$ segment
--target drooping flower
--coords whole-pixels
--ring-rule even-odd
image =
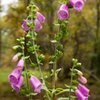
[[[58,12],[58,17],[60,20],[64,20],[68,19],[69,16],[68,7],[66,4],[62,4]]]
[[[13,62],[17,62],[18,60],[18,54],[15,54],[12,59]]]
[[[23,76],[21,76],[17,84],[12,84],[11,82],[11,86],[18,94],[20,90],[20,89],[23,84],[24,79]]]
[[[24,60],[22,59],[20,59],[17,65],[17,67],[21,68],[22,70],[24,67]]]
[[[31,76],[30,81],[32,86],[34,90],[34,92],[39,93],[40,93],[43,85],[37,77],[33,76]]]
[[[81,84],[80,85],[79,83],[78,88],[82,93],[84,96],[89,96],[89,89],[85,86]]]
[[[39,20],[37,18],[35,21],[35,27],[34,31],[37,32],[39,32],[42,28],[42,26]]]
[[[28,24],[29,20],[27,19],[25,19],[21,27],[23,27],[21,28],[27,32],[27,30],[28,32],[30,28],[29,28],[27,24]]]
[[[12,71],[12,73],[8,76],[8,80],[9,79],[11,84],[17,84],[21,75],[21,71],[20,70],[16,68],[16,69]]]
[[[81,76],[78,78],[79,82],[81,82],[82,84],[86,84],[87,83],[87,79],[83,76]]]
[[[88,96],[84,96],[80,90],[78,88],[75,92],[75,94],[77,98],[77,100],[88,100]]]
[[[44,23],[45,19],[45,17],[39,12],[37,12],[36,15],[36,19],[37,19],[41,22],[39,23]]]
[[[70,4],[72,5],[75,10],[80,11],[83,9],[84,5],[84,1],[82,0],[70,0]]]

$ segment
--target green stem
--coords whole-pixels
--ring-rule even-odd
[[[56,57],[53,65],[54,74],[53,85],[53,90],[57,89],[56,88],[56,84],[57,78],[56,74],[57,64],[58,57]],[[57,39],[57,43],[55,45],[55,53],[56,55],[57,47],[60,43],[61,37],[58,41]],[[57,35],[61,34],[61,26],[60,24],[59,29]],[[53,95],[53,99],[55,100],[56,98],[55,92]]]
[[[28,81],[28,73],[27,75],[28,69],[26,63],[26,59],[24,59],[24,67],[25,71],[26,83],[26,89],[28,89],[28,93],[30,89]],[[24,39],[25,37],[24,46],[22,46],[23,57],[25,58],[26,56],[26,41],[27,43],[26,39],[26,35],[25,34]]]
[[[43,86],[44,84],[46,86],[44,78],[40,64],[38,57],[38,54],[34,46],[35,45],[35,41],[33,40],[33,45],[35,52],[36,60],[38,65],[37,65],[39,69],[40,75],[43,82]],[[49,95],[46,91],[46,94],[49,100],[51,100]],[[32,33],[32,37],[33,39],[33,34]]]
[[[73,78],[73,70],[75,66],[73,65],[71,73],[71,78],[70,85],[69,96],[69,100],[71,100],[71,95],[72,85],[74,84],[72,84],[74,76]]]

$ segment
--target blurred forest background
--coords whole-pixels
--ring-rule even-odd
[[[58,63],[58,67],[62,67],[64,69],[63,70],[59,76],[60,78],[59,82],[65,82],[66,79],[70,77],[68,73],[71,66],[71,61],[73,57],[78,59],[82,64],[82,66],[81,70],[84,72],[85,76],[88,80],[88,86],[90,90],[90,100],[100,100],[100,0],[87,0],[87,1],[84,8],[82,12],[80,13],[74,10],[70,10],[70,14],[69,23],[66,27],[69,33],[69,38],[65,39],[64,38],[62,42],[64,45],[64,56],[60,59]],[[15,99],[15,95],[12,91],[7,78],[9,73],[10,73],[15,66],[16,65],[11,62],[12,57],[15,53],[12,48],[16,43],[16,39],[19,37],[24,35],[24,31],[21,29],[21,25],[23,21],[26,17],[28,13],[26,9],[27,5],[29,4],[30,0],[20,0],[16,3],[14,3],[10,4],[6,14],[5,16],[0,15],[0,100],[23,100],[21,99],[25,97],[18,97],[17,95]],[[49,70],[49,67],[46,62],[48,62],[49,57],[52,53],[52,45],[50,42],[51,38],[52,40],[56,31],[57,31],[54,24],[54,21],[57,17],[57,10],[60,4],[59,0],[35,0],[36,4],[40,8],[40,12],[42,12],[46,18],[46,22],[43,28],[44,29],[39,32],[38,40],[38,44],[40,44],[42,50],[46,57],[45,65],[44,65],[43,69],[45,70]],[[0,4],[0,12],[3,12],[3,7],[1,3]]]

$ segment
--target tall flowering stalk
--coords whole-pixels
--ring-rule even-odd
[[[44,90],[44,94],[43,98],[46,100],[76,100],[77,97],[77,100],[88,100],[89,94],[89,89],[84,85],[87,83],[87,79],[84,77],[82,72],[77,69],[82,65],[78,62],[77,58],[72,60],[73,65],[70,71],[71,71],[71,77],[70,82],[69,84],[65,84],[65,88],[61,88],[57,87],[58,73],[63,69],[58,69],[58,65],[57,63],[59,59],[59,58],[63,56],[63,44],[61,43],[62,39],[66,36],[68,37],[68,33],[66,29],[67,23],[68,25],[68,20],[70,17],[70,9],[74,9],[73,8],[78,11],[82,11],[84,5],[84,1],[82,0],[63,0],[63,4],[60,7],[57,13],[58,17],[57,22],[56,24],[58,25],[59,29],[57,33],[51,41],[54,45],[55,50],[53,55],[51,55],[51,58],[49,64],[53,65],[53,69],[51,69],[52,83],[52,87],[48,88],[50,87],[46,84],[47,82],[42,71],[41,66],[42,65],[43,65],[42,61],[43,61],[45,56],[42,54],[41,54],[39,46],[37,43],[37,39],[38,33],[43,27],[43,23],[45,22],[45,18],[44,15],[39,12],[37,6],[33,4],[35,3],[33,2],[32,1],[28,7],[27,7],[29,11],[29,14],[25,20],[23,21],[22,26],[21,26],[25,33],[24,37],[17,39],[18,45],[14,46],[13,48],[17,50],[17,54],[14,55],[12,59],[13,62],[17,62],[17,63],[16,67],[8,77],[9,80],[12,88],[14,90],[18,93],[20,92],[26,96],[28,96],[30,100],[32,100],[33,96],[34,96],[42,92],[42,90]],[[38,79],[30,69],[29,66],[33,67],[37,67],[39,71],[40,75],[40,79]],[[58,96],[64,93],[68,95],[67,97],[60,97]],[[21,87],[23,87],[22,91],[21,88]],[[25,79],[25,83],[24,81]]]

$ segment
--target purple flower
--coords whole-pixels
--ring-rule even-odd
[[[85,86],[81,84],[79,84],[78,88],[82,93],[84,96],[89,96],[89,89]]]
[[[87,83],[87,79],[85,77],[81,76],[77,79],[83,84],[86,84]]]
[[[84,5],[84,1],[82,0],[70,0],[70,4],[72,5],[75,10],[80,11],[83,9]]]
[[[11,82],[11,86],[18,94],[20,90],[20,89],[23,84],[24,79],[23,76],[21,76],[17,84],[12,84]]]
[[[17,67],[21,68],[22,70],[24,66],[24,60],[22,59],[20,59],[17,65]]]
[[[18,54],[17,54],[13,56],[12,60],[13,62],[17,62],[18,60]]]
[[[34,92],[39,93],[40,93],[43,85],[38,79],[37,77],[33,76],[31,76],[30,80],[31,84],[34,89]]]
[[[29,31],[30,28],[29,28],[27,24],[28,24],[29,20],[27,19],[25,20],[24,21],[21,27],[23,27],[21,28],[27,32],[28,31]]]
[[[13,69],[13,71],[8,77],[10,81],[11,84],[17,84],[21,75],[21,71],[20,70],[16,68],[14,71]]]
[[[37,19],[41,22],[39,23],[44,23],[45,19],[45,17],[39,12],[35,13],[38,15],[36,15],[36,19]]]
[[[42,28],[42,26],[39,20],[37,18],[35,21],[35,27],[34,31],[37,32],[39,32]]]
[[[62,20],[68,19],[69,15],[68,10],[68,6],[66,4],[62,4],[58,12],[58,17],[61,21]]]
[[[83,95],[82,93],[78,88],[75,92],[76,97],[77,95],[77,100],[88,100],[88,97]]]

